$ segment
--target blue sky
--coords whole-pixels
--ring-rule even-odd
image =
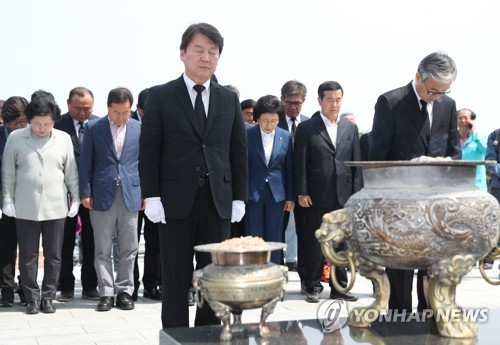
[[[344,0],[306,1],[256,0],[249,2],[221,0],[216,1],[106,0],[1,0],[0,5],[0,99],[15,95],[29,97],[34,90],[43,89],[52,92],[65,113],[67,94],[72,87],[82,85],[91,89],[95,95],[94,111],[98,116],[106,113],[106,97],[110,89],[119,86],[129,87],[136,96],[143,88],[169,81],[181,75],[183,66],[179,58],[180,37],[188,25],[195,22],[206,21],[216,26],[225,38],[225,45],[216,74],[221,84],[232,84],[238,87],[242,99],[259,97],[266,94],[279,95],[281,86],[289,79],[300,79],[308,88],[308,96],[302,112],[309,116],[318,109],[316,88],[323,81],[336,80],[343,86],[345,94],[342,110],[355,112],[360,130],[366,131],[371,128],[374,105],[379,94],[408,83],[414,77],[418,63],[428,53],[438,50],[447,52],[458,64],[458,76],[450,94],[457,102],[457,107],[471,107],[478,115],[478,130],[487,134],[500,126],[495,86],[500,74],[497,66],[500,61],[498,7],[494,1],[478,0],[472,3],[446,0],[396,1]]]

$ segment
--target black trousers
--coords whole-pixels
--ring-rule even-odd
[[[79,213],[82,227],[81,236],[82,263],[81,268],[81,280],[83,290],[92,290],[97,288],[97,277],[94,265],[94,235],[92,226],[90,221],[89,210],[80,204]],[[75,278],[73,274],[73,254],[75,243],[75,234],[77,222],[77,216],[71,218],[67,217],[64,228],[64,241],[63,239],[61,270],[59,284],[59,291],[74,291],[75,283]]]
[[[144,269],[142,281],[145,289],[157,288],[161,284],[160,261],[159,227],[159,225],[151,222],[144,214],[144,211],[139,211],[138,218],[138,225],[137,229],[138,233],[138,241],[140,241],[140,235],[143,223],[144,221],[144,238],[145,242],[144,265]],[[134,279],[135,291],[137,291],[140,285],[140,275],[138,263],[138,256],[136,256],[134,267]]]
[[[323,267],[325,259],[319,242],[315,236],[315,232],[320,228],[322,221],[323,214],[333,211],[329,209],[312,208],[302,208],[305,218],[305,226],[296,226],[298,241],[298,258],[299,268],[302,275],[301,280],[303,281],[308,292],[320,292],[324,289],[320,280],[322,275]],[[347,279],[346,268],[342,267],[336,267],[335,273],[337,280],[341,286],[347,286]],[[330,281],[330,287],[332,291],[336,290]],[[342,250],[346,247],[342,246],[338,250]]]
[[[401,312],[405,309],[407,313],[412,311],[412,294],[414,270],[405,270],[386,268],[386,273],[388,277],[391,288],[389,302],[389,309]],[[417,274],[417,291],[418,301],[417,310],[422,311],[429,308],[428,307],[425,297],[423,285],[423,278],[426,274],[427,271],[419,270]]]
[[[306,232],[307,234],[306,225],[305,208],[301,207],[296,199],[294,211],[294,217],[296,230],[297,240],[297,256],[298,266],[297,271],[299,275],[301,282],[304,282],[304,265],[301,265],[301,257],[304,261],[307,251],[304,247],[308,240],[304,239]],[[290,214],[289,212],[285,212],[284,216],[283,229],[283,241],[285,244],[285,232],[288,225]],[[282,260],[284,263],[283,253],[282,251]]]
[[[17,253],[17,239],[15,218],[7,216],[4,214],[0,220],[0,270],[1,268],[0,277],[0,289],[15,289],[15,268]]]
[[[200,269],[211,263],[210,253],[193,252],[194,245],[220,242],[230,237],[231,224],[229,219],[221,219],[215,207],[209,185],[207,185],[199,188],[190,212],[185,219],[176,219],[166,218],[166,224],[160,223],[160,232],[159,230],[162,280],[162,322],[163,328],[183,327],[189,327],[188,291],[191,285],[193,270],[193,254],[196,258],[196,269]],[[205,300],[204,306],[196,311],[195,326],[219,324],[221,323]]]
[[[19,244],[19,267],[24,294],[27,302],[43,299],[54,299],[56,294],[61,268],[61,251],[63,239],[64,227],[65,218],[52,220],[42,221],[36,221],[16,219],[17,236]],[[39,254],[40,234],[42,237],[42,242],[44,258],[44,273],[41,292],[37,280]]]

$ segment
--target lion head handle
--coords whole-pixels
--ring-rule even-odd
[[[336,250],[340,244],[352,236],[352,217],[349,209],[343,208],[345,209],[336,210],[326,214],[323,217],[323,221],[320,228],[314,233],[320,244],[324,255],[330,262],[332,266],[331,272],[334,272],[333,266],[348,266],[351,270],[351,276],[355,271],[354,254],[351,250],[338,252]],[[350,290],[354,283],[354,277],[351,278],[349,286],[345,288],[341,287],[336,280],[335,274],[331,274],[332,282],[336,289],[342,292],[346,292]]]

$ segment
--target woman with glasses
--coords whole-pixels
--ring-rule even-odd
[[[282,242],[282,228],[284,211],[293,211],[295,205],[294,200],[293,178],[292,143],[291,133],[278,127],[279,119],[279,114],[283,111],[281,103],[277,97],[268,95],[260,98],[254,106],[253,115],[257,125],[247,130],[248,151],[249,187],[249,201],[246,206],[245,225],[247,235],[258,236],[267,241]],[[277,251],[272,251],[271,259],[274,263],[279,264],[281,253]]]
[[[16,218],[17,237],[19,246],[19,267],[25,297],[28,304],[26,312],[30,314],[36,314],[40,311],[47,313],[56,312],[52,302],[55,297],[60,271],[63,234],[66,216],[74,217],[78,211],[79,201],[78,178],[72,143],[68,134],[52,128],[60,115],[60,110],[50,93],[37,93],[26,108],[26,115],[30,126],[11,133],[7,140],[3,156],[2,170],[3,214]],[[42,242],[44,258],[44,274],[41,292],[37,282],[40,235],[42,236]]]
[[[17,252],[17,241],[15,219],[6,215],[2,217],[2,213],[0,210],[0,269],[1,307],[12,307],[14,301],[15,279],[15,267]],[[27,123],[26,109],[28,102],[24,97],[14,96],[6,100],[1,109],[1,115],[4,125],[0,127],[0,169],[2,162],[2,157],[6,142],[8,137],[14,130],[26,127]],[[23,302],[23,296],[21,292],[21,302]],[[0,207],[2,204],[2,198],[0,198]],[[1,195],[1,186],[0,188],[0,197]]]

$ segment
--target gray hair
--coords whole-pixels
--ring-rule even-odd
[[[457,69],[454,60],[445,53],[441,52],[435,52],[426,56],[420,63],[418,67],[418,72],[424,82],[431,76],[436,82],[440,83],[444,83],[451,82],[455,81],[457,74]]]
[[[307,92],[307,89],[305,85],[301,82],[297,80],[290,80],[283,85],[281,89],[281,97],[285,97],[293,95],[299,95],[301,96],[303,101],[305,100]]]

